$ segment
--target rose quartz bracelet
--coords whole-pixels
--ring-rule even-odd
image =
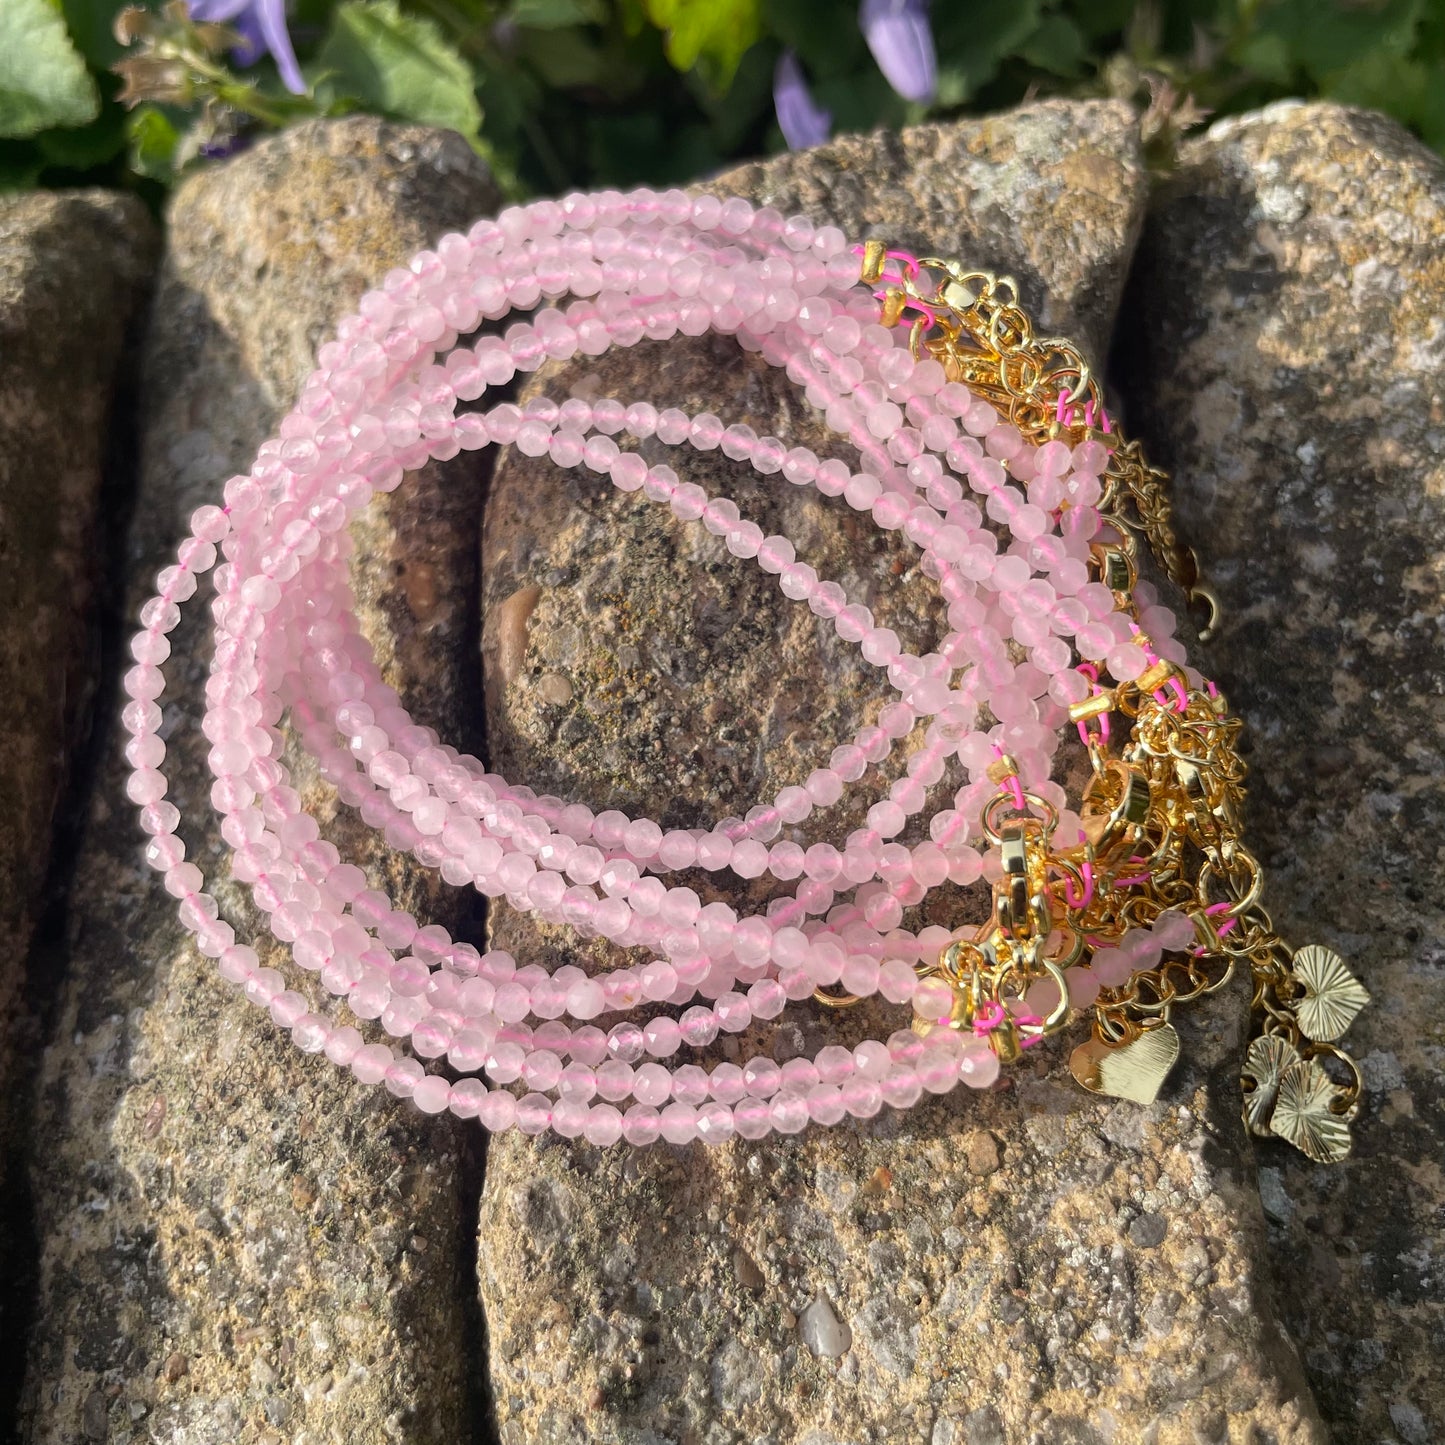
[[[434,1112],[603,1143],[746,1139],[910,1106],[924,1094],[992,1084],[999,1064],[986,1038],[911,1029],[779,1065],[761,1054],[736,1065],[678,1061],[826,989],[882,998],[927,1021],[950,1013],[952,988],[917,971],[956,937],[944,928],[904,929],[905,912],[938,886],[1000,876],[978,820],[997,787],[988,770],[1006,750],[1026,791],[1055,809],[1066,835],[1080,823],[1049,774],[1068,706],[1090,696],[1089,667],[1137,677],[1145,659],[1111,593],[1087,567],[1108,451],[1099,442],[1030,444],[984,400],[908,350],[906,333],[885,328],[842,233],[739,200],[644,191],[573,196],[506,210],[389,274],[323,348],[296,406],[217,506],[204,506],[143,610],[126,684],[130,799],[140,806],[147,851],[202,952],[303,1048]],[[357,626],[347,572],[350,517],[417,467],[495,442],[597,474],[720,536],[736,558],[753,560],[882,672],[898,697],[804,780],[709,828],[677,829],[544,795],[503,779],[410,721]],[[702,415],[619,399],[487,404],[488,393],[550,360],[713,330],[782,368],[859,458],[856,466]],[[949,630],[936,651],[919,657],[778,537],[631,446],[720,449],[781,485],[810,486],[909,540],[946,604]],[[281,764],[284,717],[345,805],[449,882],[651,957],[596,976],[482,953],[400,910],[321,835]],[[160,705],[169,631],[214,565],[214,643],[203,724],[230,864],[296,965],[290,980],[235,937],[176,833],[182,818],[166,797]],[[1167,913],[1065,975],[1070,1004],[1081,1007],[1187,940],[1189,920]],[[833,843],[804,829],[920,727],[904,775],[868,808],[866,826]],[[666,879],[693,867],[779,884],[765,911],[748,916]],[[1172,614],[1140,583],[1141,621],[1159,657],[1183,664]],[[968,780],[924,824],[928,795],[954,757]],[[1040,982],[1021,1004],[1042,1013],[1060,1001],[1056,984]],[[458,341],[512,311],[528,313],[497,336]]]

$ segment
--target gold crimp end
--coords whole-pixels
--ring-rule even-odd
[[[865,241],[860,278],[864,284],[873,285],[881,280],[886,253],[886,249],[883,243],[877,240]]]
[[[988,765],[986,772],[988,779],[996,784],[1002,784],[1009,778],[1018,776],[1019,771],[1017,762],[1009,754],[1004,754]]]
[[[1093,696],[1069,706],[1068,714],[1071,721],[1077,723],[1091,719],[1112,711],[1115,705],[1115,699],[1112,691],[1101,691]]]

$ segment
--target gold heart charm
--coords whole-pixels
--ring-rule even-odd
[[[1075,1048],[1070,1057],[1070,1069],[1077,1082],[1092,1092],[1145,1105],[1152,1103],[1180,1054],[1179,1036],[1170,1024],[1146,1029],[1127,1043],[1112,1044],[1096,1036]]]
[[[1287,1067],[1281,1075],[1277,1099],[1271,1122],[1272,1132],[1295,1146],[1316,1162],[1339,1162],[1350,1153],[1351,1138],[1347,1120],[1332,1111],[1331,1106],[1339,1092],[1323,1069],[1313,1060],[1299,1060]]]
[[[1328,948],[1313,943],[1300,949],[1293,956],[1292,967],[1295,977],[1305,986],[1306,994],[1295,1006],[1301,1032],[1313,1042],[1334,1041],[1341,1037],[1370,999],[1368,992],[1352,975],[1340,957]]]
[[[1241,1072],[1243,1079],[1253,1086],[1246,1091],[1244,1101],[1244,1116],[1251,1133],[1265,1137],[1272,1135],[1270,1120],[1277,1101],[1282,1076],[1289,1067],[1299,1062],[1299,1054],[1287,1039],[1279,1035],[1264,1035],[1251,1041]]]

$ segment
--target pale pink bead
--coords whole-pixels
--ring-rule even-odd
[[[922,1085],[914,1068],[906,1065],[895,1068],[879,1082],[884,1102],[895,1108],[905,1109],[913,1106],[921,1096]]]
[[[481,1080],[474,1078],[462,1078],[450,1087],[447,1106],[451,1113],[459,1118],[466,1119],[478,1118],[484,1101],[487,1096],[486,1086]]]
[[[999,1060],[992,1050],[986,1047],[965,1047],[959,1061],[959,1074],[963,1083],[973,1088],[987,1088],[997,1080],[1000,1070]]]
[[[540,1134],[548,1128],[551,1120],[551,1103],[545,1096],[535,1093],[529,1093],[519,1100],[516,1107],[516,1126],[522,1133],[532,1135]]]
[[[647,1105],[635,1104],[622,1116],[621,1133],[628,1143],[638,1147],[646,1147],[659,1139],[661,1131],[660,1117],[656,1108]]]
[[[938,1020],[947,1017],[953,1007],[954,999],[953,990],[945,980],[933,978],[920,981],[913,996],[913,1005],[916,1013],[923,1018]]]
[[[698,1004],[684,1011],[679,1020],[680,1033],[685,1042],[694,1047],[704,1047],[709,1044],[716,1038],[719,1026],[717,1018],[712,1009]]]
[[[675,1100],[660,1111],[660,1132],[666,1141],[675,1145],[682,1145],[690,1142],[698,1137],[698,1110],[693,1106]]]
[[[856,1074],[839,1085],[841,1099],[847,1114],[860,1118],[870,1118],[876,1116],[881,1110],[883,1099],[880,1083],[875,1079]]]
[[[1065,975],[1071,1006],[1081,1011],[1090,1008],[1097,999],[1101,986],[1100,981],[1092,969],[1084,967],[1076,967],[1068,970]]]
[[[1119,987],[1126,983],[1135,970],[1135,963],[1129,955],[1116,948],[1097,949],[1090,961],[1090,968],[1098,982],[1104,987],[1111,988]]]
[[[707,1144],[722,1144],[733,1136],[735,1129],[732,1109],[722,1103],[714,1101],[702,1105],[697,1109],[695,1126],[697,1137]]]
[[[772,1131],[771,1108],[767,1100],[759,1098],[747,1098],[733,1106],[734,1130],[739,1137],[752,1140],[760,1139]]]
[[[588,1112],[584,1132],[585,1137],[589,1143],[599,1147],[610,1147],[623,1136],[623,1116],[615,1106],[607,1103],[593,1104]]]
[[[574,1097],[564,1097],[554,1103],[551,1110],[551,1127],[561,1137],[571,1139],[580,1137],[584,1131],[589,1114],[589,1105],[584,1100]]]
[[[771,1096],[781,1085],[781,1069],[773,1060],[759,1056],[748,1061],[743,1068],[743,1082],[748,1095],[765,1098]]]
[[[514,1126],[517,1120],[518,1106],[515,1096],[504,1090],[492,1089],[479,1104],[477,1114],[479,1122],[490,1132],[501,1132]]]
[[[423,1113],[436,1114],[443,1112],[448,1108],[451,1096],[451,1086],[446,1079],[435,1075],[428,1075],[416,1082],[411,1095],[413,1102]]]
[[[753,1009],[748,999],[742,995],[734,992],[726,992],[719,996],[713,1005],[713,1011],[721,1028],[731,1033],[739,1033],[749,1027],[753,1017]]]
[[[781,1013],[786,1003],[785,992],[776,980],[762,979],[749,986],[747,997],[754,1018],[770,1019]]]
[[[781,1134],[797,1134],[805,1128],[810,1118],[807,1099],[804,1095],[792,1090],[783,1090],[771,1100],[770,1119],[774,1129]]]
[[[934,1094],[948,1093],[959,1082],[961,1054],[957,1049],[933,1045],[925,1048],[916,1065],[916,1076],[923,1089]]]
[[[883,962],[879,970],[878,991],[882,997],[895,1004],[905,1003],[912,999],[919,982],[916,972],[912,966],[900,959],[890,959]]]
[[[654,1105],[661,1105],[671,1096],[671,1077],[663,1066],[653,1063],[647,1063],[638,1067],[634,1074],[632,1084],[632,1094],[639,1102]]]
[[[736,1065],[724,1062],[715,1066],[709,1076],[708,1087],[712,1097],[725,1104],[735,1104],[747,1094],[744,1072]]]
[[[1190,919],[1183,913],[1167,910],[1156,918],[1150,930],[1163,951],[1179,951],[1190,947],[1195,941],[1195,928]]]

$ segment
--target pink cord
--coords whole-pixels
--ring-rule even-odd
[[[1086,887],[1081,897],[1075,895],[1071,878],[1065,874],[1064,885],[1064,894],[1067,905],[1072,908],[1085,908],[1092,902],[1094,895],[1094,879],[1092,865],[1085,860],[1080,870]]]

